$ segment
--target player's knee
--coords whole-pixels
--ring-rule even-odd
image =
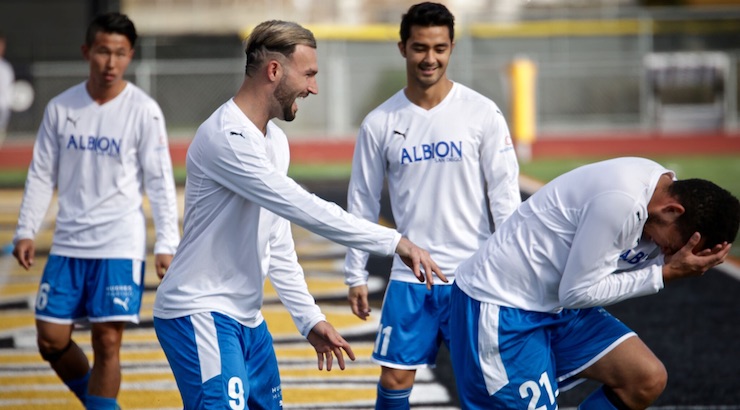
[[[92,341],[93,349],[96,359],[103,359],[114,358],[118,356],[120,350],[121,338],[117,335],[107,332],[95,334]]]
[[[414,382],[415,371],[411,370],[404,370],[387,368],[383,367],[381,374],[381,379],[380,381],[382,386],[387,389],[396,390],[407,389],[412,387]]]
[[[122,340],[123,327],[111,326],[103,326],[94,328],[92,335],[92,340],[91,340],[94,350],[103,352],[104,351],[115,352],[119,351]]]
[[[651,403],[663,392],[667,384],[667,377],[668,379],[667,371],[662,362],[656,361],[652,367],[645,381],[645,394]]]
[[[37,342],[39,352],[43,360],[53,364],[60,360],[65,353],[70,350],[73,345],[73,341],[69,340],[65,341],[65,344],[61,344],[57,341],[50,340],[38,337]]]
[[[629,388],[631,399],[631,408],[646,408],[658,398],[665,388],[667,383],[667,372],[662,362],[656,360],[645,364],[632,381]]]

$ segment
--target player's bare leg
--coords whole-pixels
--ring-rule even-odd
[[[73,325],[63,324],[57,324],[38,320],[36,321],[37,333],[37,342],[39,350],[43,358],[49,358],[50,364],[52,368],[62,380],[76,379],[84,376],[90,369],[87,357],[81,349],[75,344],[70,345]]]
[[[44,321],[36,320],[37,338],[38,349],[43,359],[47,361],[59,377],[84,403],[87,389],[87,376],[90,370],[88,358],[78,345],[71,340],[73,325],[69,324],[58,324]]]
[[[120,350],[125,323],[121,322],[109,322],[105,323],[94,323],[92,326],[92,343],[94,354],[94,363],[88,389],[89,394],[95,396],[113,398],[117,397],[120,388],[121,378]]]
[[[381,371],[380,383],[385,388],[395,390],[407,389],[412,387],[414,382],[416,370],[410,370],[389,368],[382,366]]]
[[[624,407],[631,409],[645,409],[658,398],[665,388],[667,380],[667,373],[663,364],[643,342],[637,337],[630,337],[623,342],[580,374],[580,376],[598,381],[611,390]],[[616,404],[616,408],[622,408]]]
[[[416,370],[404,370],[385,367],[381,367],[381,375],[378,390],[378,396],[376,400],[376,409],[409,409],[409,398],[414,381]]]

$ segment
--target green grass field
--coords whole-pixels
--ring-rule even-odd
[[[740,156],[734,155],[709,155],[705,156],[676,156],[650,157],[655,161],[676,172],[680,179],[695,178],[703,178],[714,182],[731,192],[736,196],[740,198]],[[521,173],[544,182],[548,181],[561,174],[582,165],[606,158],[592,158],[554,159],[537,160],[526,164],[521,164]]]

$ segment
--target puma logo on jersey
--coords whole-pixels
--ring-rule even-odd
[[[67,115],[66,120],[67,122],[71,122],[74,128],[75,126],[76,128],[76,124],[77,120],[72,118],[68,116]]]
[[[113,298],[113,302],[115,305],[119,305],[123,307],[125,309],[124,310],[128,311],[129,309],[128,304],[129,300],[128,296],[125,300],[123,300],[117,297],[115,297]]]
[[[231,130],[230,135],[237,135],[243,137],[241,138],[245,138],[243,134],[241,133],[239,133],[232,131]]]
[[[405,140],[406,136],[406,134],[404,131],[403,133],[399,131],[395,130],[393,131],[393,135],[399,135],[403,137]]]

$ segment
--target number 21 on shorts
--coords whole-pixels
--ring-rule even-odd
[[[529,400],[527,410],[547,410],[548,406],[544,406],[536,407],[543,393],[543,388],[545,391],[550,405],[554,405],[557,393],[553,391],[547,372],[543,372],[538,381],[530,380],[521,384],[519,388],[519,392],[522,399]]]

